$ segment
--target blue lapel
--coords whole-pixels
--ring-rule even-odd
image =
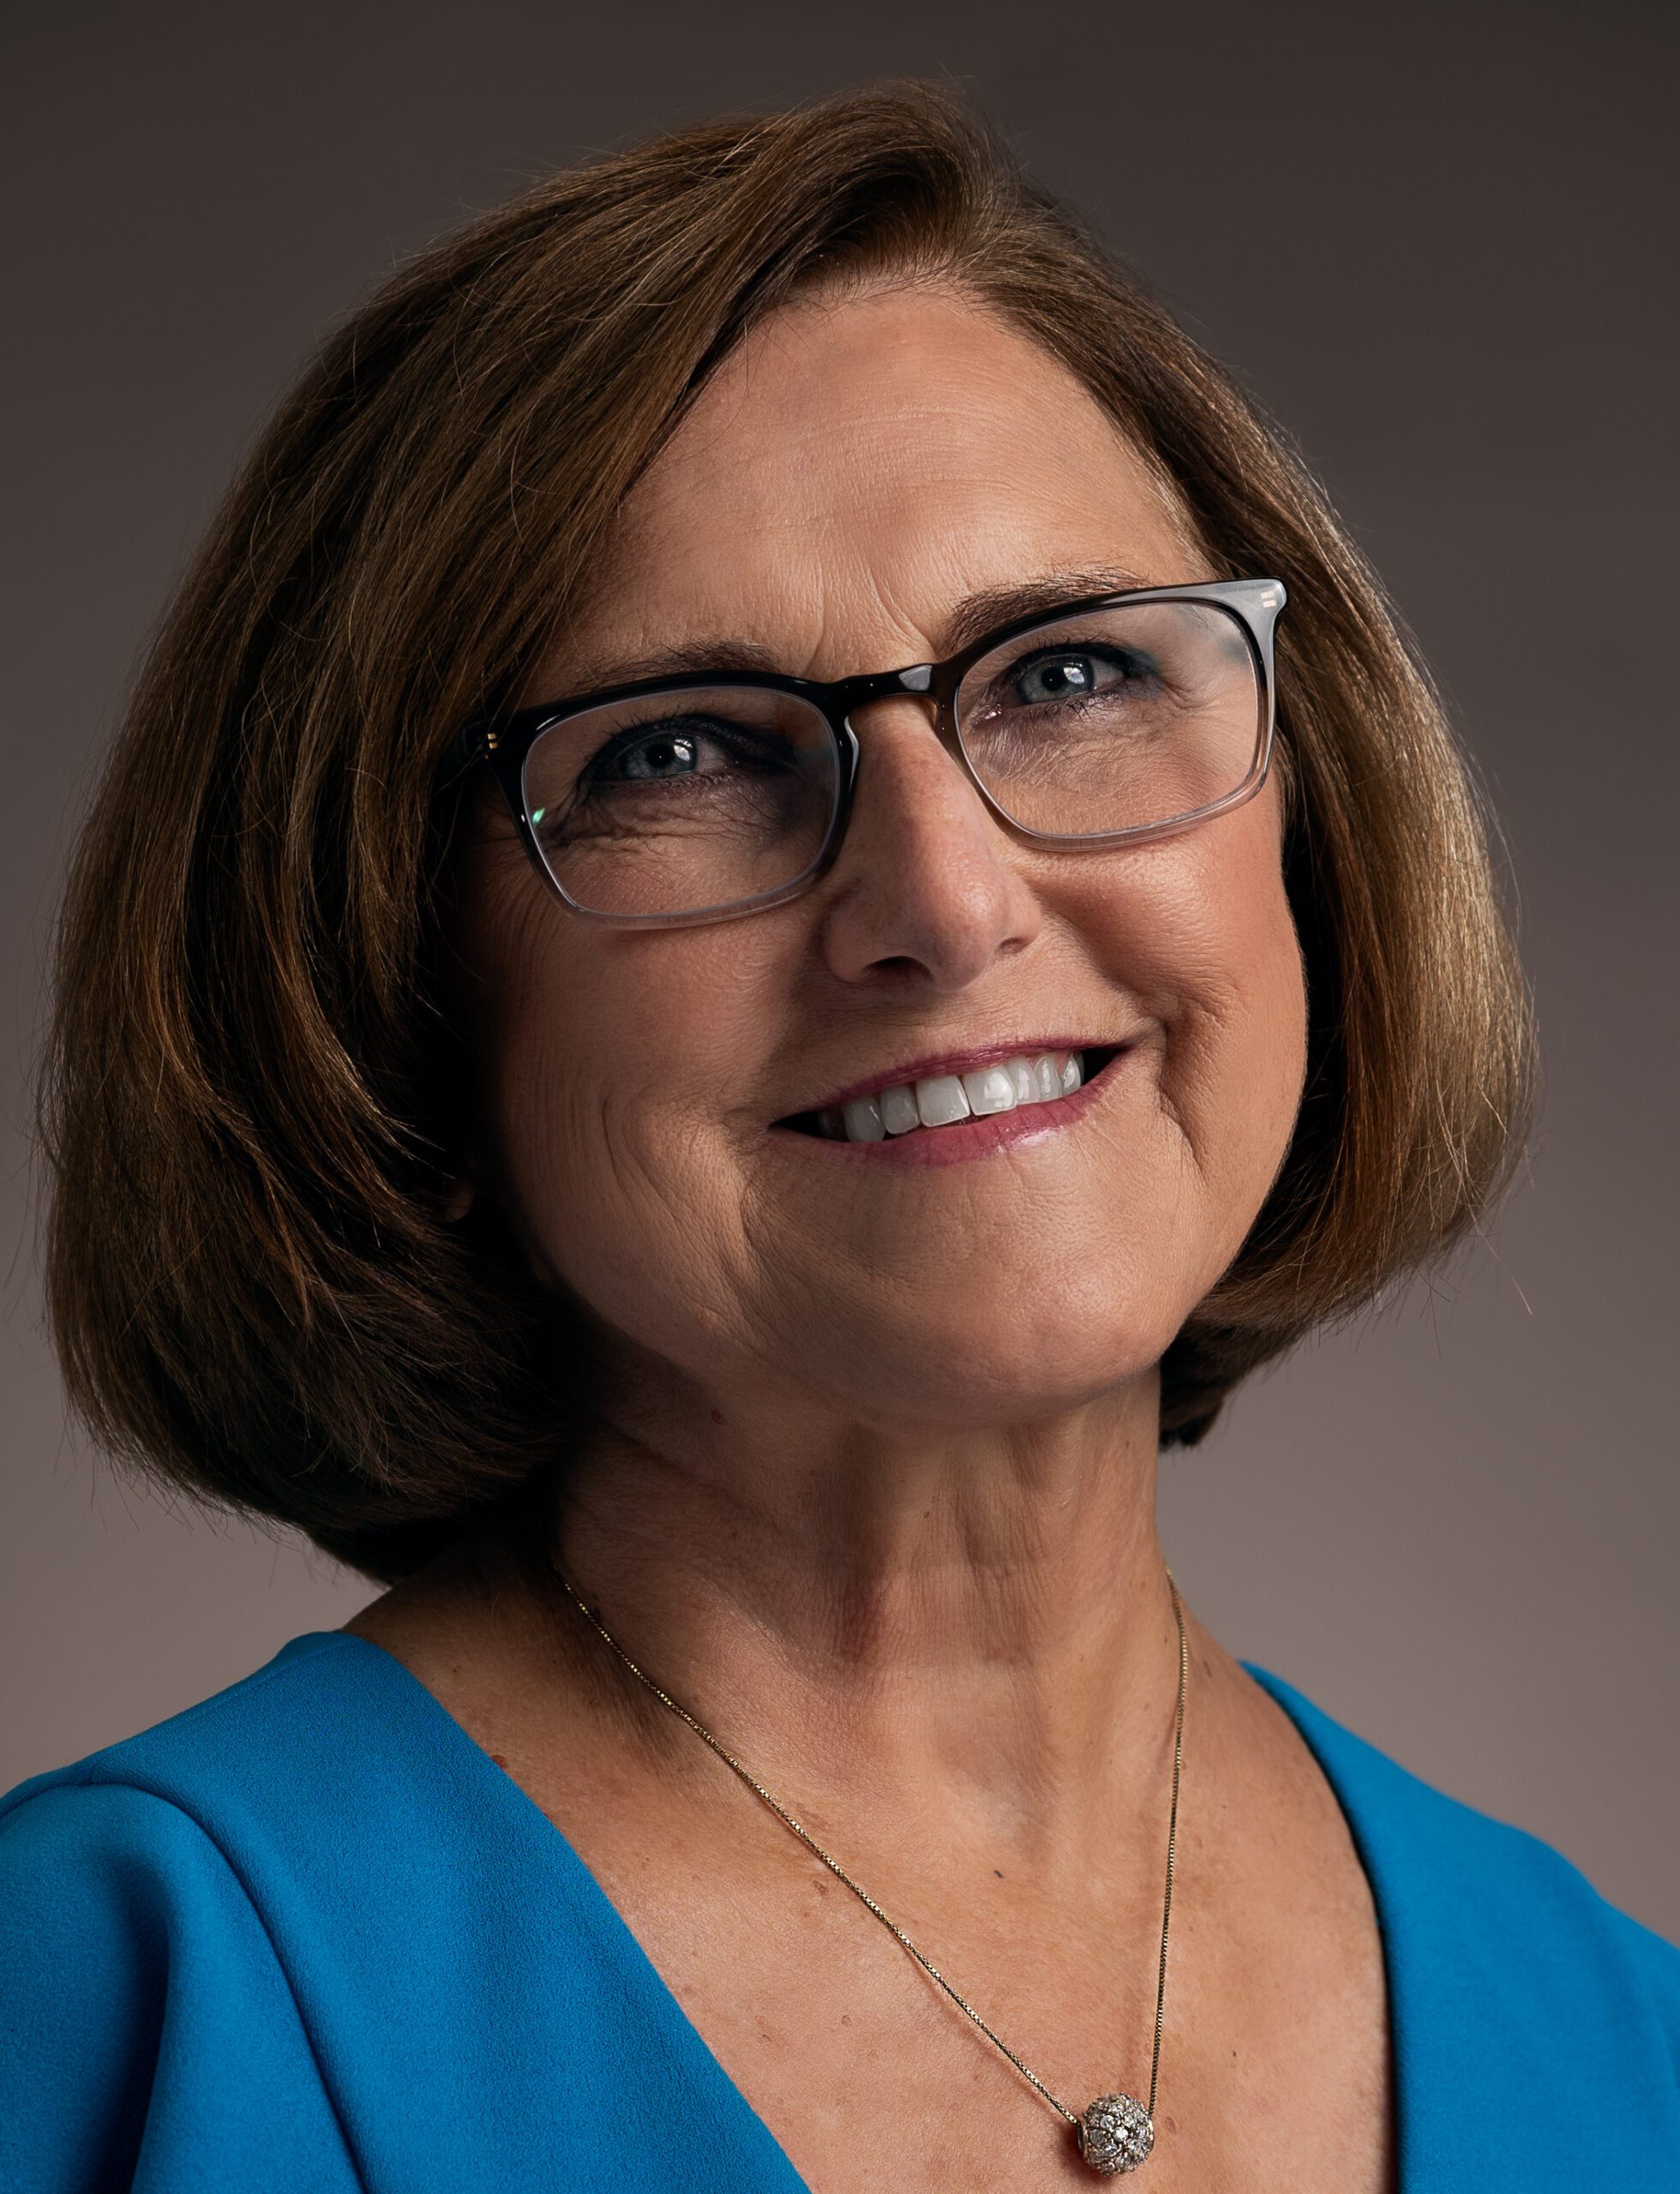
[[[1449,1797],[1337,1723],[1281,1677],[1247,1662],[1243,1664],[1294,1720],[1339,1800],[1372,1886],[1387,1963],[1395,2069],[1400,2194],[1539,2194],[1590,2182],[1597,2194],[1652,2194],[1680,2179],[1680,1952],[1609,1904],[1560,1853],[1528,1834]]]

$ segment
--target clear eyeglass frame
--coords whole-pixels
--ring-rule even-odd
[[[753,671],[692,672],[601,688],[471,721],[454,742],[459,760],[490,770],[529,859],[561,905],[579,920],[638,929],[688,926],[737,918],[787,902],[813,885],[839,854],[855,800],[861,750],[850,716],[867,704],[897,696],[917,698],[932,704],[932,729],[1002,829],[1028,842],[1067,851],[1103,850],[1158,840],[1227,812],[1256,796],[1268,781],[1276,724],[1275,625],[1288,596],[1278,578],[1257,577],[1128,590],[1070,599],[990,630],[948,658],[828,682]],[[786,883],[746,897],[676,912],[635,913],[603,910],[581,904],[569,894],[549,864],[526,800],[525,764],[537,740],[567,719],[615,704],[699,690],[782,693],[815,710],[825,722],[836,751],[832,811],[816,854]],[[1259,701],[1251,764],[1239,784],[1210,802],[1159,820],[1105,831],[1059,834],[1030,829],[1009,812],[975,769],[957,722],[957,699],[966,673],[991,652],[1034,632],[1101,611],[1171,602],[1203,602],[1228,612],[1251,651]]]

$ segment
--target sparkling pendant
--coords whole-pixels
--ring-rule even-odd
[[[1155,2137],[1151,2119],[1143,2107],[1130,2095],[1118,2093],[1101,2096],[1089,2106],[1078,2123],[1078,2139],[1082,2158],[1100,2176],[1131,2173],[1143,2164],[1152,2150]]]

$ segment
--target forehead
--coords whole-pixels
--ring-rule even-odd
[[[943,651],[966,601],[1064,572],[1118,569],[1148,584],[1207,576],[1209,566],[1171,493],[1076,378],[1024,334],[984,309],[925,286],[801,305],[772,315],[729,355],[618,514],[596,583],[539,681],[597,682],[645,652],[725,638],[766,649],[790,672],[831,677]]]

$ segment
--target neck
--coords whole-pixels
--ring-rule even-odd
[[[554,1559],[633,1658],[774,1786],[778,1776],[891,1812],[957,1822],[1045,1869],[1082,1865],[1093,1823],[1132,1813],[1170,1756],[1179,1678],[1177,1633],[1155,1525],[1156,1394],[1152,1380],[1069,1415],[1029,1426],[933,1434],[837,1424],[744,1406],[681,1409],[670,1429],[604,1419],[567,1474],[550,1538]]]

